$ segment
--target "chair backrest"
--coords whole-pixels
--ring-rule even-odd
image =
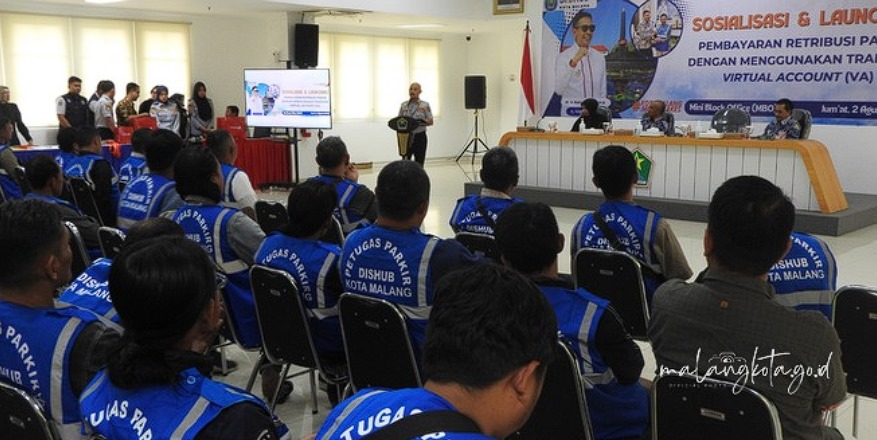
[[[18,184],[21,190],[22,196],[33,191],[28,180],[26,176],[26,169],[22,166],[19,165],[14,168],[14,176],[15,180]]]
[[[594,438],[584,393],[584,386],[575,356],[565,342],[559,341],[555,355],[555,359],[548,365],[542,392],[530,417],[521,429],[508,439],[527,440],[539,440],[547,438],[546,433],[550,433],[551,439],[590,440]]]
[[[799,123],[800,127],[800,139],[809,139],[809,137],[812,125],[812,116],[810,110],[796,108],[791,111],[791,117]]]
[[[70,234],[69,244],[72,252],[71,272],[74,279],[75,278],[91,265],[92,261],[78,229],[72,222],[66,221],[64,223]]]
[[[743,110],[735,108],[728,107],[718,111],[714,115],[711,122],[711,127],[720,133],[741,133],[745,131],[745,127],[751,127],[751,116]]]
[[[863,286],[846,286],[836,292],[833,302],[833,323],[841,343],[842,361],[845,370],[848,392],[873,398],[877,398],[877,377],[874,373],[877,369],[877,353],[874,349],[874,341],[877,337],[877,289]]]
[[[598,106],[597,111],[597,113],[605,117],[608,121],[608,122],[612,122],[612,112],[607,107],[603,106]]]
[[[143,117],[141,118],[136,118],[132,120],[132,125],[135,131],[141,128],[149,128],[153,130],[157,129],[157,120],[152,117]]]
[[[80,178],[71,178],[69,181],[71,191],[75,204],[87,215],[97,220],[101,226],[105,224],[101,216],[94,197],[92,185]]]
[[[281,203],[258,200],[255,204],[256,219],[262,230],[267,234],[278,230],[285,226],[289,221],[288,214],[285,207]]]
[[[458,232],[454,238],[471,252],[477,255],[489,258],[498,263],[499,263],[501,254],[494,237],[490,235],[470,232]]]
[[[404,317],[398,307],[388,301],[345,292],[338,303],[342,332],[351,386],[355,391],[369,387],[381,387],[395,389],[417,387],[422,385]]]
[[[125,234],[120,230],[116,228],[105,226],[103,226],[98,229],[99,244],[104,257],[112,259],[118,254],[125,239]]]
[[[594,294],[609,300],[622,319],[624,326],[633,338],[643,340],[647,339],[647,332],[649,317],[649,308],[639,262],[627,253],[611,250],[583,248],[574,257],[572,272],[576,287],[581,287]]]
[[[343,246],[345,240],[345,236],[341,225],[337,218],[331,216],[332,222],[329,228],[320,240],[327,243],[337,244],[339,246]]]
[[[728,382],[701,377],[669,375],[656,378],[652,388],[652,427],[653,439],[693,440],[782,439],[782,434],[778,413],[773,403],[757,391]]]
[[[250,270],[250,280],[255,303],[256,314],[262,339],[264,353],[273,364],[293,364],[309,368],[319,368],[318,360],[309,327],[306,312],[294,280],[289,274],[284,271],[260,265],[254,265]]]
[[[0,432],[4,438],[20,440],[57,440],[61,438],[54,424],[50,422],[39,402],[24,391],[7,384],[0,382]]]

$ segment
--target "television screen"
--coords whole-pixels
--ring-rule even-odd
[[[247,125],[254,127],[270,127],[332,129],[329,69],[244,69],[245,113]]]

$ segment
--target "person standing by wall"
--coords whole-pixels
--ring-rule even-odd
[[[22,121],[21,113],[18,107],[15,103],[9,101],[10,97],[10,89],[5,86],[0,86],[0,116],[8,117],[13,122],[13,132],[8,144],[13,146],[22,145],[22,143],[18,136],[19,131],[25,140],[27,145],[32,145],[32,138],[28,129]]]

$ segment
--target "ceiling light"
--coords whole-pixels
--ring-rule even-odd
[[[441,28],[446,26],[444,24],[430,23],[425,23],[423,24],[409,24],[397,25],[398,28],[409,29],[413,29],[434,28]]]

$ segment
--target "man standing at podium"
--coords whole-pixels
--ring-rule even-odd
[[[419,121],[421,125],[411,132],[412,140],[408,152],[403,159],[410,160],[413,155],[415,161],[422,166],[424,165],[427,142],[426,127],[433,125],[434,121],[429,103],[419,98],[422,91],[420,83],[414,82],[409,87],[409,100],[401,104],[398,116],[403,116],[410,117]]]

